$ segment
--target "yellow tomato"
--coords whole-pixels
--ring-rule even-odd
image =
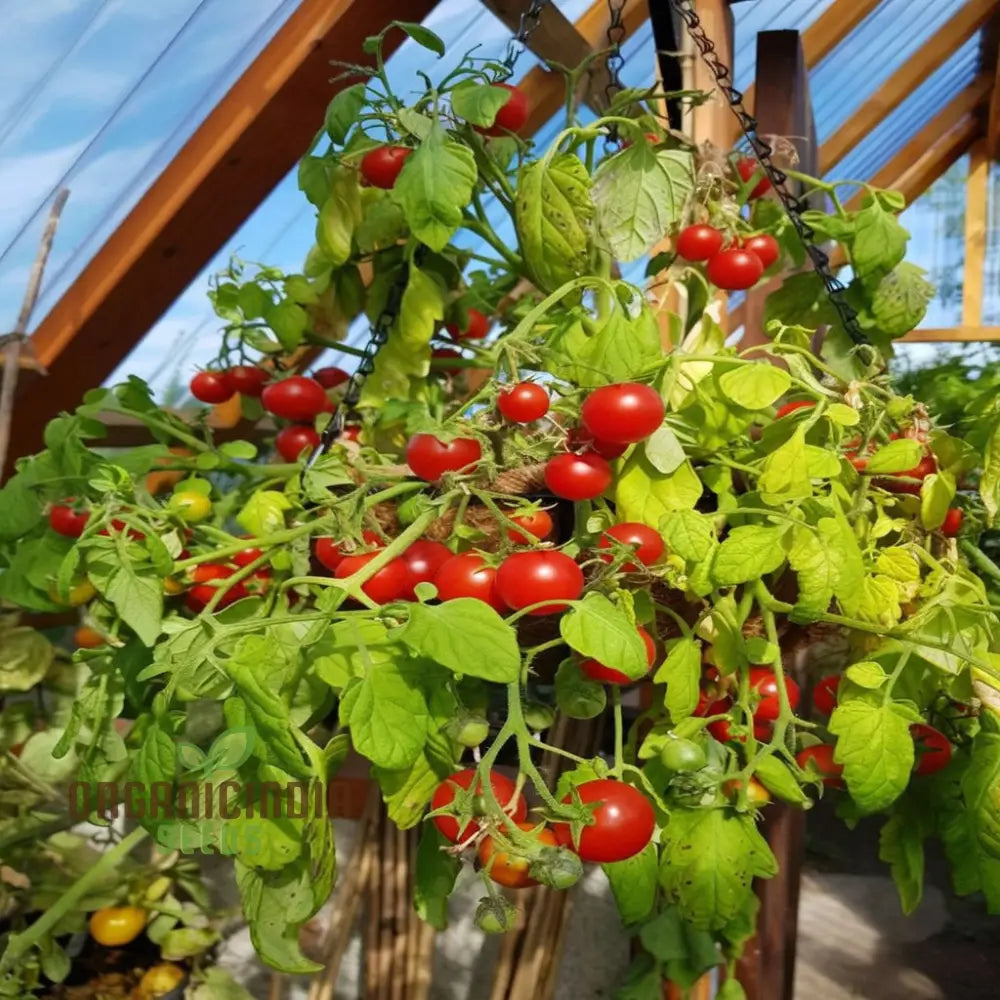
[[[86,579],[72,586],[66,596],[61,595],[57,587],[54,583],[49,587],[48,596],[54,603],[66,606],[76,607],[85,604],[95,597],[97,592],[93,585]]]
[[[107,907],[96,910],[90,917],[89,928],[91,935],[97,943],[109,947],[119,947],[129,943],[139,936],[144,928],[146,920],[146,911],[137,906],[124,906],[120,907]]]
[[[166,595],[173,596],[184,592],[185,588],[184,584],[172,577],[168,577],[163,580],[163,590]]]
[[[202,493],[192,490],[186,490],[173,494],[168,504],[169,510],[188,523],[198,523],[210,516],[212,508],[211,500]]]
[[[143,1000],[162,997],[169,993],[181,984],[186,977],[184,970],[172,963],[160,963],[148,969],[140,981],[138,989],[139,995]]]

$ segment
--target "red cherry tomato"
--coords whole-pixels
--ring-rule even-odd
[[[49,524],[52,529],[64,537],[78,538],[83,534],[90,516],[88,511],[77,511],[68,505],[73,499],[69,499],[66,504],[56,504],[51,507],[49,513]]]
[[[190,575],[195,584],[185,593],[185,602],[188,609],[195,613],[201,613],[220,589],[213,581],[223,580],[231,576],[236,572],[235,568],[217,563],[203,563],[191,568]],[[221,597],[214,607],[219,610],[249,595],[243,582],[239,582],[224,589]]]
[[[763,262],[752,252],[738,248],[732,248],[720,252],[709,261],[706,272],[709,280],[719,288],[725,290],[744,290],[753,287],[764,273]]]
[[[555,456],[546,463],[544,476],[547,487],[555,496],[574,501],[580,501],[597,497],[609,487],[612,481],[612,471],[607,461],[596,453],[588,452],[580,455],[567,453]]]
[[[313,373],[313,377],[320,385],[323,389],[332,389],[349,380],[350,376],[347,372],[340,368],[331,366],[318,369]]]
[[[411,577],[411,588],[407,596],[411,599],[417,599],[413,589],[418,582],[433,582],[440,568],[453,557],[453,553],[442,543],[430,540],[421,539],[411,544],[406,550],[401,557],[406,565]]]
[[[497,405],[500,412],[507,420],[516,423],[529,423],[541,418],[548,412],[550,403],[549,396],[544,387],[532,382],[522,382],[504,390],[498,396]]]
[[[760,259],[762,265],[765,270],[777,261],[780,255],[780,246],[775,238],[769,234],[763,233],[751,236],[741,240],[740,245],[743,249],[753,253]]]
[[[316,558],[324,567],[332,572],[336,570],[345,555],[337,541],[331,537],[324,536],[316,538],[314,545],[314,553]]]
[[[458,438],[445,442],[428,433],[419,433],[412,436],[406,445],[406,460],[414,475],[429,482],[436,482],[447,472],[471,472],[482,457],[481,445],[478,440],[471,438]]]
[[[944,734],[932,726],[923,723],[910,725],[910,732],[916,745],[916,759],[913,770],[915,774],[920,776],[933,774],[948,766],[952,755],[952,745]]]
[[[531,860],[496,845],[492,836],[486,836],[481,842],[477,851],[477,856],[481,867],[488,872],[492,881],[509,888],[525,888],[540,884],[529,875]],[[535,835],[538,844],[553,847],[559,846],[551,829],[543,827]],[[516,825],[527,834],[535,831],[535,823],[521,822]]]
[[[360,164],[360,168],[363,179],[372,186],[384,189],[392,189],[407,159],[414,150],[406,147],[386,145],[372,150],[363,157]]]
[[[587,431],[583,428],[574,428],[567,434],[566,443],[567,449],[576,453],[587,452],[592,452],[610,461],[618,458],[629,448],[628,443],[622,443],[602,441],[597,440]]]
[[[773,721],[778,718],[780,708],[778,679],[773,671],[765,667],[755,667],[750,670],[749,676],[750,686],[761,697],[754,711],[754,719],[760,721]],[[785,677],[785,685],[791,710],[795,711],[800,699],[800,690],[798,684],[790,678]]]
[[[737,162],[736,167],[740,177],[744,184],[748,183],[755,175],[760,178],[749,193],[749,199],[755,199],[762,196],[771,189],[771,183],[757,159],[750,157],[741,157]]]
[[[655,814],[649,800],[632,786],[610,779],[598,779],[578,785],[575,791],[583,803],[597,805],[592,814],[594,822],[580,828],[578,845],[574,845],[571,824],[559,823],[553,825],[553,831],[560,844],[574,849],[582,860],[589,862],[606,863],[624,860],[642,851],[650,841],[655,830]],[[565,804],[575,800],[572,794],[562,799]]]
[[[803,400],[801,401],[794,401],[783,404],[776,412],[775,419],[780,419],[788,415],[801,409],[813,408],[817,404],[813,401]]]
[[[413,583],[408,567],[402,558],[397,557],[393,559],[362,584],[361,589],[374,603],[382,605],[405,599],[412,593]],[[342,558],[333,573],[339,579],[345,579],[359,571],[378,555],[378,551],[367,553],[347,555]]]
[[[836,706],[838,690],[841,678],[840,674],[831,674],[823,677],[817,682],[812,691],[812,699],[816,710],[825,715],[831,715]]]
[[[523,822],[527,816],[527,804],[524,799],[516,790],[515,783],[497,771],[491,771],[489,778],[491,788],[499,807],[517,823]],[[431,810],[443,809],[454,801],[457,787],[469,790],[478,776],[473,769],[464,769],[452,775],[437,787],[431,801]],[[457,816],[439,815],[432,818],[434,824],[442,835],[452,843],[464,842],[479,833],[479,824],[471,819],[460,828]],[[482,782],[480,778],[474,787],[478,796],[483,794]]]
[[[734,733],[731,719],[719,719],[707,724],[706,729],[718,742],[723,743],[735,740],[742,743],[746,742],[746,735]],[[732,707],[732,702],[727,698],[722,700],[713,702],[707,706],[701,714],[708,716],[718,715],[729,712]],[[754,737],[758,740],[765,741],[769,740],[772,734],[772,727],[769,721],[759,721],[755,719],[753,725]]]
[[[247,566],[261,558],[264,554],[262,549],[254,547],[249,547],[231,556],[231,560],[236,566],[241,568]]]
[[[807,765],[811,762],[822,777],[825,785],[832,787],[843,787],[843,782],[840,777],[843,773],[844,766],[834,761],[834,748],[826,744],[819,744],[805,748],[796,755],[796,761],[802,769],[808,770]]]
[[[310,451],[320,443],[320,436],[313,427],[307,425],[293,424],[279,431],[275,439],[275,445],[279,453],[286,462],[292,463],[297,461],[306,449]]]
[[[636,383],[619,383],[593,390],[584,401],[581,408],[582,425],[598,440],[622,444],[630,444],[647,438],[662,425],[665,412],[664,404],[658,392],[649,386]]]
[[[639,678],[630,678],[622,672],[609,667],[592,658],[588,658],[580,661],[580,668],[583,673],[590,678],[601,683],[624,685],[635,683]],[[645,629],[639,626],[637,630],[645,646],[648,669],[652,667],[656,657],[656,648],[654,640]]]
[[[312,421],[317,415],[327,409],[329,402],[325,392],[318,382],[311,378],[300,376],[293,376],[283,380],[269,383],[262,391],[262,402],[265,409],[275,415],[291,421],[304,422]]]
[[[579,565],[570,557],[561,552],[552,550],[533,550],[510,554],[501,564],[497,572],[496,585],[498,594],[508,607],[518,610],[543,601],[548,602],[531,611],[531,615],[543,615],[565,610],[567,600],[578,599],[584,587],[584,577]]]
[[[529,513],[519,514],[508,514],[509,519],[519,526],[523,531],[511,528],[507,529],[507,537],[512,541],[519,544],[525,544],[530,542],[532,538],[541,540],[549,536],[553,528],[553,521],[551,515],[543,508]]]
[[[490,319],[480,311],[470,307],[467,311],[468,320],[465,329],[461,329],[457,324],[448,324],[445,329],[454,339],[463,340],[479,340],[485,338],[490,328]]]
[[[650,566],[657,562],[664,554],[665,546],[662,536],[654,529],[644,524],[636,522],[625,522],[612,526],[604,531],[598,545],[598,549],[610,549],[613,541],[634,547],[637,562],[645,566]],[[621,567],[624,572],[638,572],[639,566],[633,562],[626,562]],[[614,556],[610,554],[600,556],[604,561],[610,562]]]
[[[502,613],[508,611],[507,607],[497,592],[496,585],[497,571],[488,565],[482,556],[472,551],[453,556],[440,566],[433,581],[438,590],[439,599],[443,601],[466,597],[480,600]]]
[[[681,231],[677,239],[676,246],[677,253],[683,258],[690,262],[708,261],[721,250],[723,243],[723,234],[715,227],[705,224],[699,224],[686,227]]]
[[[259,397],[270,378],[270,374],[263,369],[255,366],[237,365],[228,370],[229,382],[235,391],[249,397]]]
[[[920,495],[923,480],[937,471],[936,461],[932,455],[925,455],[913,469],[899,473],[894,478],[877,480],[878,484],[889,491],[898,494]]]
[[[191,379],[190,386],[191,394],[199,401],[210,404],[216,404],[225,402],[233,396],[235,390],[230,380],[228,372],[210,371],[203,371],[198,373]]]
[[[502,136],[509,132],[518,133],[527,122],[530,114],[530,106],[526,96],[518,87],[505,83],[492,84],[509,91],[509,96],[506,102],[499,110],[494,121],[494,125],[486,130],[476,128],[491,136]]]
[[[945,537],[956,537],[959,533],[963,520],[964,514],[962,508],[949,508],[940,529],[942,533]]]

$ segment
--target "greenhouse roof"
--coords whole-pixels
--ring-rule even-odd
[[[320,5],[310,0],[53,0],[1,0],[8,54],[0,68],[0,175],[6,210],[0,222],[0,308],[13,322],[51,199],[61,186],[71,189],[35,317],[41,320],[69,290],[129,213],[141,209],[144,195],[257,57],[264,58],[282,36],[283,27]],[[868,181],[888,169],[926,125],[958,95],[977,85],[988,98],[981,74],[993,76],[994,54],[985,36],[998,2],[979,0],[734,0],[734,68],[736,84],[745,88],[755,79],[758,31],[801,30],[807,61],[811,60],[809,82],[820,147],[844,137],[844,126],[867,120],[873,98],[883,97],[908,69],[928,67],[887,114],[876,116],[826,174]],[[185,370],[214,353],[215,318],[204,295],[208,280],[233,254],[295,270],[312,239],[313,212],[299,194],[292,170],[238,226],[206,217],[206,227],[218,230],[217,250],[192,282],[171,289],[172,304],[120,366],[164,385],[178,366]],[[424,22],[446,40],[450,58],[477,44],[481,55],[503,55],[511,31],[476,0],[409,0],[407,10],[429,9]],[[649,84],[656,58],[652,26],[644,20],[645,0],[627,0],[634,27],[624,45],[626,84]],[[408,39],[388,63],[394,79],[405,81],[418,69],[440,75],[438,57]],[[558,7],[572,22],[604,18],[604,0],[558,0]],[[941,174],[973,144],[964,134],[938,166]],[[402,5],[370,0],[370,18],[389,19]],[[516,66],[519,77],[539,62],[528,52]],[[555,118],[535,136],[544,144],[559,128]],[[918,219],[912,228],[934,228]],[[66,335],[53,337],[61,350]]]

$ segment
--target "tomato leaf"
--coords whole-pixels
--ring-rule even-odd
[[[402,30],[412,39],[420,45],[442,58],[445,54],[445,43],[437,34],[420,23],[396,20],[391,22],[390,27],[396,27]]]
[[[648,668],[644,644],[632,619],[602,594],[592,592],[560,618],[560,633],[569,646],[583,657],[592,657],[605,666],[623,673],[631,679],[637,679],[647,674]]]
[[[442,734],[436,733],[431,735],[418,757],[409,767],[397,770],[378,767],[373,767],[372,772],[381,789],[389,819],[401,829],[408,829],[420,822],[438,784],[455,770],[455,764],[449,740]]]
[[[481,601],[471,598],[460,598],[437,605],[413,604],[409,610],[409,620],[398,636],[414,653],[436,661],[456,673],[502,683],[516,681],[520,675],[521,661],[515,632],[493,608]]]
[[[668,475],[659,472],[649,461],[641,449],[635,449],[626,459],[615,484],[615,500],[621,519],[629,521],[638,521],[657,528],[665,516],[675,511],[692,509],[703,494],[703,485],[689,460],[684,462]]]
[[[462,210],[470,201],[477,177],[474,155],[468,147],[449,138],[439,122],[434,122],[427,136],[413,154],[409,156],[392,190],[392,196],[402,208],[413,234],[433,250],[442,251],[462,223]]]
[[[712,519],[708,516],[693,510],[683,509],[671,513],[660,520],[659,529],[671,551],[688,562],[700,562],[707,559],[716,543],[715,531]]]
[[[923,454],[923,446],[917,441],[907,438],[901,438],[889,442],[878,449],[868,460],[866,471],[872,473],[900,473],[908,471],[917,466]]]
[[[871,311],[881,333],[893,338],[901,336],[918,326],[926,314],[928,305],[936,293],[936,287],[924,277],[927,271],[913,263],[903,261],[883,277],[874,290],[871,300]]]
[[[363,82],[343,88],[335,95],[328,105],[325,114],[324,127],[331,141],[338,145],[344,143],[351,128],[357,121],[359,114],[365,103],[366,86]]]
[[[510,99],[510,92],[504,88],[488,84],[480,84],[470,80],[458,84],[451,93],[451,103],[454,114],[475,125],[486,127],[494,125],[497,114],[501,108],[505,106]]]
[[[521,169],[517,181],[515,208],[516,228],[526,264],[536,285],[545,292],[551,292],[566,282],[583,273],[588,267],[594,212],[594,206],[590,196],[590,176],[583,162],[573,154],[560,153],[548,160],[531,163]]]
[[[926,530],[935,530],[941,526],[955,496],[956,490],[955,478],[951,473],[942,470],[927,477],[923,482],[921,490],[921,521]]]
[[[598,228],[613,256],[622,261],[634,261],[648,253],[665,237],[681,214],[694,186],[693,160],[690,153],[680,150],[656,150],[647,142],[639,141],[603,161],[594,174],[592,193]]]
[[[686,810],[674,809],[661,837],[662,851],[659,875],[660,883],[667,895],[678,907],[683,918],[699,930],[717,930],[723,928],[740,913],[752,891],[753,877],[772,877],[777,871],[777,863],[769,847],[750,816],[737,814],[727,809]]]
[[[796,604],[796,613],[799,620],[812,619],[827,611],[833,598],[840,572],[840,564],[836,547],[830,545],[826,536],[831,530],[835,536],[840,532],[834,519],[822,519],[816,530],[809,526],[795,526],[792,535],[792,544],[789,550],[789,564],[798,575],[798,592]],[[826,535],[822,528],[826,524]]]
[[[318,214],[315,236],[317,244],[334,267],[340,266],[350,258],[353,234],[362,217],[362,213],[359,174],[356,170],[341,167],[330,171],[328,179],[328,195],[322,205]],[[285,344],[282,332],[269,323],[280,340]]]
[[[908,915],[914,912],[922,898],[925,865],[924,842],[930,832],[927,810],[901,800],[879,834],[879,858],[890,866],[891,873],[899,895],[903,913]]]
[[[694,928],[683,919],[677,907],[666,907],[640,929],[640,939],[644,947],[663,965],[664,978],[687,990],[706,972],[718,964],[719,959],[718,950],[714,937],[706,931]]]
[[[267,535],[285,526],[285,512],[291,509],[292,505],[288,498],[282,493],[270,490],[261,490],[252,494],[250,498],[236,516],[236,522],[254,537]]]
[[[655,674],[654,682],[666,684],[665,703],[672,720],[675,724],[690,716],[696,707],[699,699],[701,674],[701,646],[694,639],[683,638],[676,641],[670,649],[666,658]]]
[[[9,629],[0,629],[0,692],[8,693],[29,691],[44,678],[54,660],[55,651],[51,643],[40,633],[29,627],[18,627]]]
[[[591,719],[603,712],[608,702],[604,686],[586,677],[580,670],[578,663],[573,658],[568,658],[560,664],[555,677],[555,691],[556,703],[560,711],[574,719]]]
[[[651,465],[659,472],[666,475],[673,473],[686,459],[686,454],[674,431],[668,426],[664,425],[655,431],[643,444],[645,455]]]
[[[830,732],[837,736],[834,760],[844,765],[844,778],[852,798],[863,812],[870,813],[884,809],[897,800],[907,786],[914,763],[914,744],[909,732],[909,722],[892,703],[884,704],[879,696],[865,696],[839,704],[834,711],[829,724]]]
[[[981,848],[992,857],[1000,859],[1000,735],[980,731],[976,736],[971,759],[962,777],[961,786],[963,796],[976,837]]]
[[[845,673],[848,679],[854,684],[867,690],[877,690],[889,679],[881,665],[873,661],[861,661],[848,667]]]
[[[759,410],[767,408],[788,391],[791,384],[791,377],[787,371],[763,360],[758,363],[738,366],[721,374],[718,379],[720,389],[729,400],[738,406],[751,410]]]
[[[462,867],[461,860],[443,849],[449,845],[434,825],[428,822],[423,829],[418,846],[414,882],[414,906],[420,917],[441,932],[448,927],[448,900]]]
[[[147,646],[153,646],[160,634],[163,612],[163,588],[161,580],[152,565],[136,563],[122,558],[115,545],[111,544],[89,550],[87,561],[88,577],[95,588],[113,605],[120,616]]]
[[[717,550],[712,568],[712,577],[719,586],[730,586],[755,580],[779,568],[784,562],[786,557],[783,545],[786,529],[782,527],[768,527],[756,525],[744,525],[733,529]]]
[[[1000,508],[1000,419],[995,419],[993,429],[987,441],[984,452],[982,471],[979,484],[979,493],[986,511],[989,525],[993,526]]]
[[[656,846],[650,842],[641,852],[625,860],[601,865],[609,882],[622,922],[626,926],[639,923],[648,916],[654,905],[657,888],[658,859]]]
[[[872,199],[871,203],[857,213],[851,243],[851,259],[854,272],[867,287],[872,287],[899,264],[905,255],[909,234],[898,221],[895,214],[883,208],[877,199]]]
[[[761,497],[768,505],[780,505],[792,500],[807,499],[813,493],[805,441],[804,430],[800,425],[786,442],[769,454],[765,460],[759,482]]]

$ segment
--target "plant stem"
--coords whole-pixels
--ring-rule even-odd
[[[620,686],[616,684],[611,686],[613,705],[614,731],[614,752],[615,758],[614,773],[621,780],[624,761],[624,728]]]
[[[77,881],[24,932],[11,936],[6,949],[0,960],[0,973],[8,971],[35,945],[45,937],[105,875],[120,865],[132,850],[149,835],[143,827],[138,827],[120,841],[115,847],[101,855],[90,869],[83,874]]]

